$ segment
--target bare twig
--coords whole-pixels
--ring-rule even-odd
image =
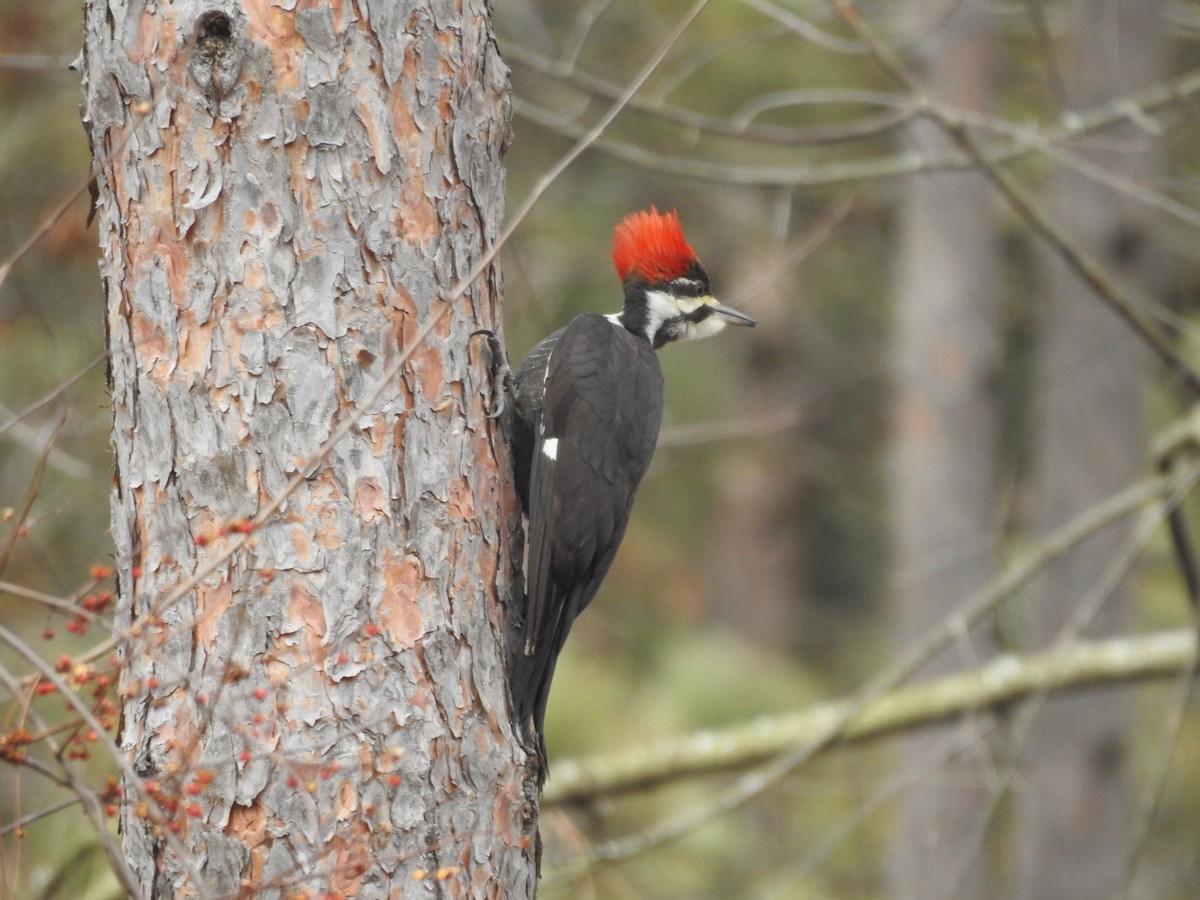
[[[72,796],[59,801],[39,810],[24,815],[0,827],[0,838],[20,831],[28,826],[57,813],[79,805],[81,801],[78,797]]]
[[[717,792],[700,808],[683,812],[625,839],[604,844],[569,864],[568,877],[579,877],[594,865],[628,857],[676,839],[737,808],[772,787],[819,752],[845,736],[845,728],[856,715],[878,697],[914,676],[934,654],[1042,571],[1044,567],[1091,534],[1157,500],[1174,495],[1194,483],[1200,472],[1200,468],[1192,467],[1185,474],[1167,479],[1153,475],[1077,516],[1033,548],[1021,562],[1012,565],[985,588],[967,600],[955,614],[946,618],[929,636],[900,655],[861,688],[837,717],[831,719],[758,769],[741,776],[729,786]],[[556,778],[560,778],[561,765],[556,768]]]
[[[47,439],[36,460],[33,472],[31,474],[22,505],[10,521],[10,531],[5,541],[0,547],[0,576],[6,569],[26,521],[39,494],[47,462],[55,439],[62,424],[61,419]]]
[[[788,188],[830,186],[893,178],[927,172],[964,170],[978,164],[967,154],[929,155],[911,151],[871,159],[783,166],[743,165],[657,153],[646,148],[606,138],[595,142],[594,149],[644,169],[726,185],[781,187]],[[994,165],[1012,162],[1046,146],[1065,141],[1187,101],[1200,93],[1200,69],[1191,70],[1174,80],[1101,105],[1084,113],[1074,113],[1055,128],[1046,128],[1035,141],[1029,137],[1038,133],[993,119],[985,120],[985,127],[1006,133],[1022,133],[1027,136],[986,148],[985,156]],[[573,139],[582,135],[585,129],[523,98],[515,97],[513,111],[539,125]],[[982,120],[942,106],[930,98],[923,110],[914,106],[910,114],[940,109],[943,116],[976,123]]]
[[[138,793],[140,799],[163,815],[156,800],[147,792],[141,780],[104,726],[58,673],[15,633],[0,624],[0,641],[21,657],[47,681],[53,685],[66,702],[96,735],[97,739],[123,774],[126,785]],[[105,848],[106,854],[121,884],[133,897],[138,895],[138,881],[129,868],[121,849],[113,843],[108,834],[102,810],[94,793],[62,758],[62,748],[55,751],[73,790],[91,819]],[[170,829],[164,829],[163,835],[186,869],[194,885],[202,885],[194,859],[180,840]]]
[[[63,381],[49,392],[12,416],[8,421],[0,425],[0,437],[7,433],[7,431],[31,415],[52,402],[99,364],[107,359],[108,355],[106,351],[100,354],[74,374]]]
[[[851,0],[829,0],[832,7],[851,28],[890,75],[909,90],[918,104],[959,146],[1025,220],[1092,289],[1096,296],[1110,307],[1193,394],[1200,396],[1200,375],[1180,355],[1152,318],[1132,295],[1117,283],[1099,263],[1059,227],[1029,190],[990,156],[961,118],[949,115],[945,109],[934,102],[920,81],[894,50],[878,37]]]
[[[75,600],[68,600],[38,591],[10,582],[0,581],[0,593],[6,593],[33,601],[56,610],[64,614],[83,619],[90,623],[98,618],[95,614],[79,605]]]
[[[821,89],[806,89],[787,92],[761,99],[746,107],[734,120],[714,117],[673,105],[654,97],[639,97],[629,104],[630,109],[653,115],[663,120],[698,133],[784,145],[839,143],[878,135],[909,119],[915,113],[906,97],[868,91]],[[883,106],[888,111],[846,123],[790,127],[755,123],[754,118],[769,109],[803,104]],[[561,80],[592,95],[608,99],[620,97],[621,88],[601,78],[593,76],[510,42],[501,44],[505,59],[524,66],[545,76]]]
[[[0,435],[11,433],[11,439],[30,450],[38,449],[44,436],[37,429],[16,421],[11,411],[0,401],[0,415],[8,420],[0,430]],[[50,467],[72,478],[79,480],[87,477],[92,470],[89,464],[57,447],[51,447],[47,460]]]
[[[884,692],[862,705],[853,699],[818,704],[794,714],[766,717],[718,731],[703,731],[609,755],[555,763],[554,778],[547,784],[543,802],[554,804],[590,799],[664,782],[757,764],[827,731],[830,727],[843,721],[841,737],[852,744],[932,725],[972,712],[998,707],[1026,696],[1061,692],[1078,688],[1176,676],[1189,671],[1197,655],[1196,636],[1189,628],[1143,636],[1072,644],[1034,655],[1004,654],[973,670]]]

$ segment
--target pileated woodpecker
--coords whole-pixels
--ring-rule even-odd
[[[708,275],[685,239],[676,213],[661,214],[654,208],[627,216],[614,230],[613,259],[624,290],[624,309],[611,315],[582,314],[534,346],[513,379],[505,370],[502,382],[512,399],[509,415],[516,483],[528,520],[526,581],[527,600],[519,645],[510,650],[510,690],[518,723],[535,742],[540,764],[539,781],[545,781],[544,717],[554,668],[572,623],[596,594],[624,535],[636,492],[653,456],[663,412],[663,377],[655,351],[669,342],[715,335],[727,324],[754,326],[755,320],[717,302],[711,295]],[[495,336],[489,334],[494,354],[503,359]]]

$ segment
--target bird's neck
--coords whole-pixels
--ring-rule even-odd
[[[622,328],[634,335],[645,340],[653,346],[654,342],[654,334],[648,330],[649,322],[644,310],[632,309],[627,305],[622,311],[606,315],[605,318],[614,325]]]

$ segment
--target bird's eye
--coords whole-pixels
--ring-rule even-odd
[[[670,282],[671,291],[677,296],[690,297],[697,297],[702,296],[708,292],[707,286],[699,280],[685,277],[681,277],[675,279]]]

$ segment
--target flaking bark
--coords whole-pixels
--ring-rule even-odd
[[[83,116],[93,144],[113,395],[115,472],[112,524],[120,575],[125,704],[121,743],[160,808],[129,791],[120,819],[127,855],[148,896],[299,896],[532,896],[534,785],[509,720],[501,643],[504,608],[515,583],[512,539],[518,516],[505,450],[480,405],[488,386],[481,358],[467,351],[472,329],[498,326],[499,274],[495,266],[458,301],[373,402],[383,375],[499,232],[503,211],[502,151],[508,136],[508,73],[496,53],[485,2],[174,2],[95,0],[87,5]],[[220,554],[298,472],[305,478],[247,543],[170,607],[156,605]],[[323,458],[317,450],[349,416],[356,424]]]

